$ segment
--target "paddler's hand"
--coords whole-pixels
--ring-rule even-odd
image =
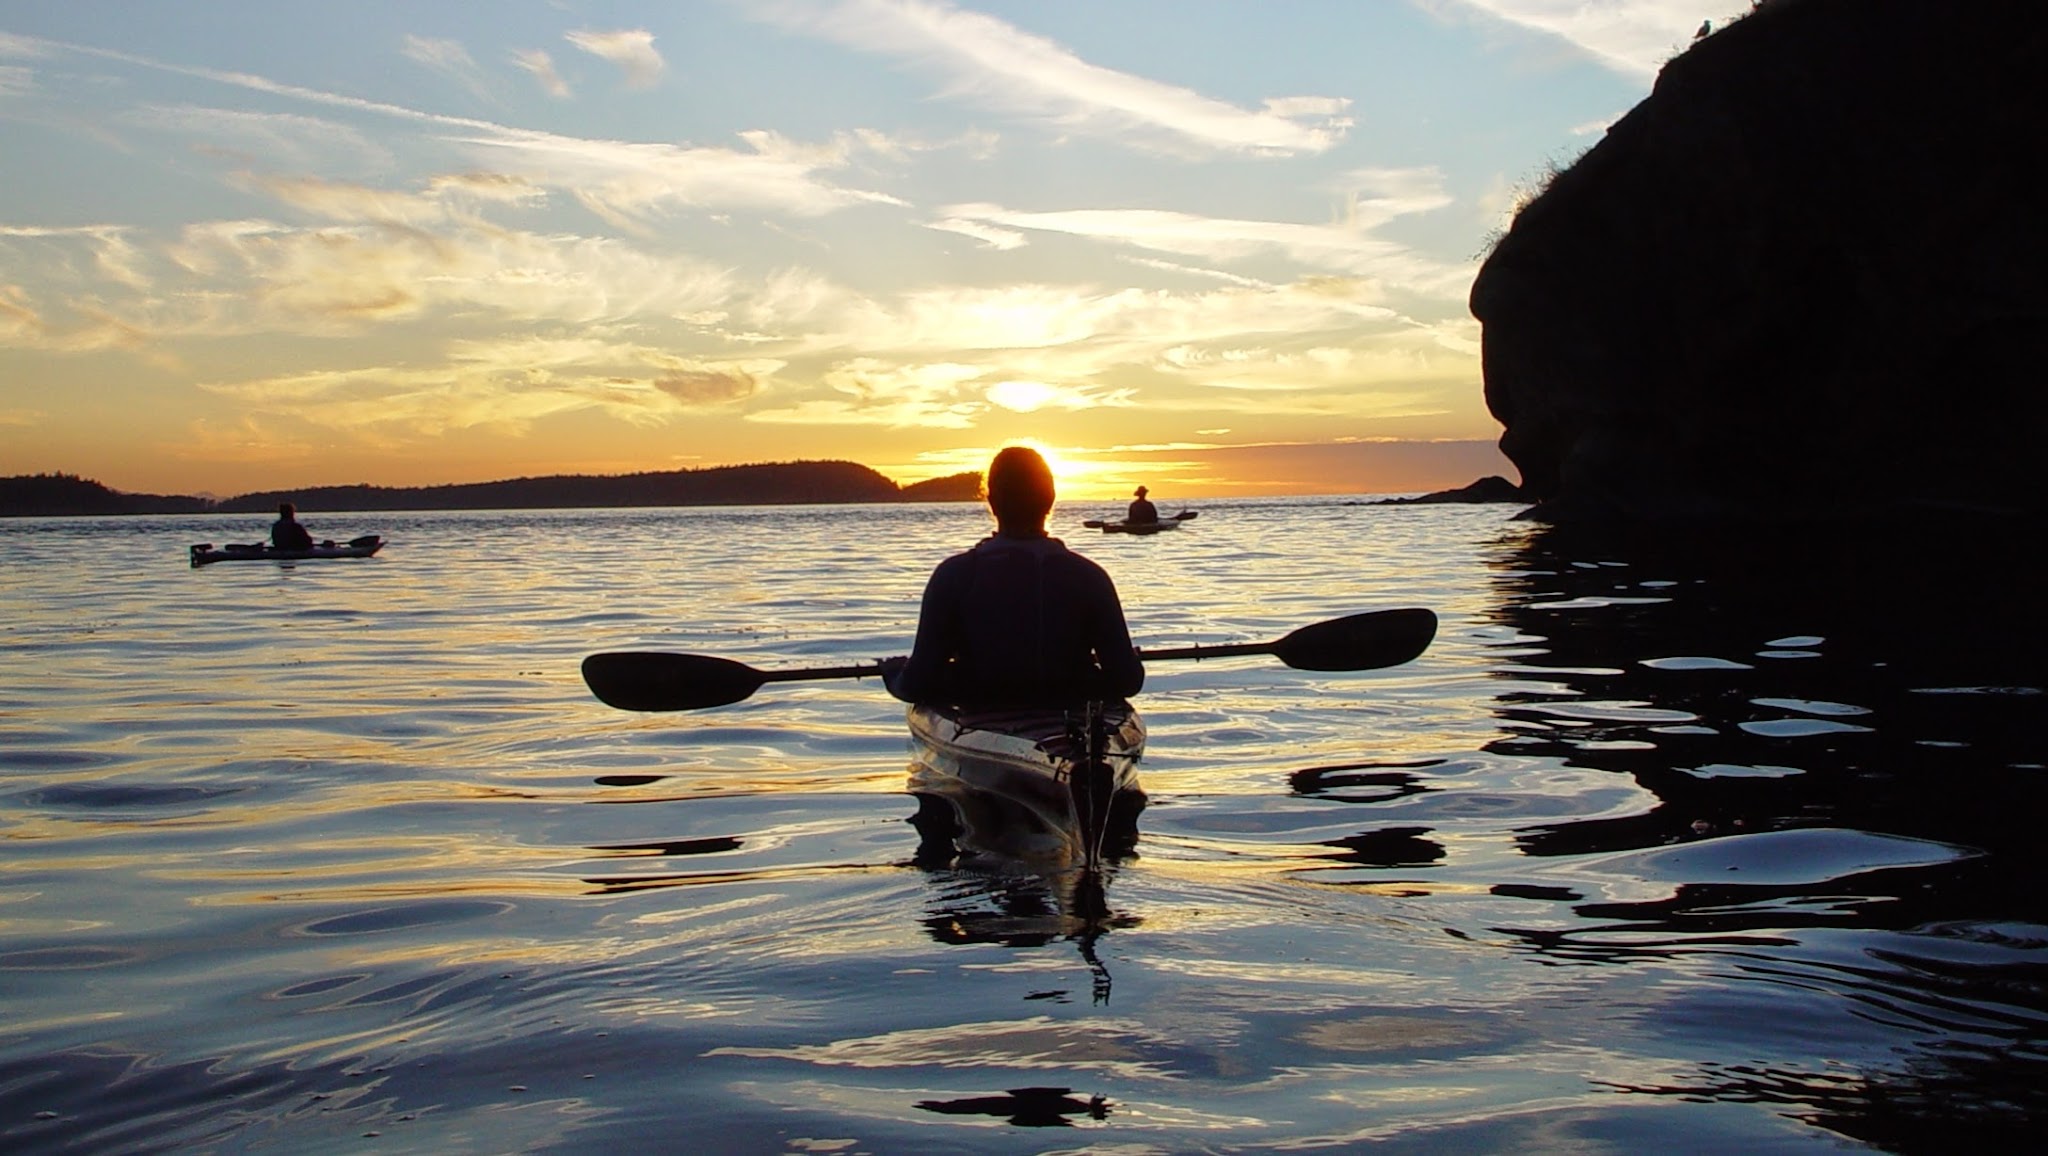
[[[892,695],[896,695],[896,682],[908,661],[907,656],[896,656],[879,660],[879,670],[885,685]]]

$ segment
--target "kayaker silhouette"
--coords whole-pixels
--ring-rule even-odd
[[[1054,478],[1042,456],[1027,447],[1011,446],[997,453],[987,472],[987,501],[997,523],[995,534],[938,564],[926,584],[911,655],[884,663],[883,676],[890,693],[907,702],[973,708],[1065,706],[1092,700],[1117,700],[1139,692],[1144,676],[1113,581],[1099,565],[1072,551],[1044,529],[1055,499]]]
[[[1150,524],[1159,522],[1156,506],[1146,498],[1148,488],[1140,484],[1135,491],[1135,499],[1128,507],[1126,522],[1130,524]]]
[[[314,541],[308,530],[296,520],[295,505],[290,502],[282,502],[278,509],[279,517],[270,530],[273,548],[280,550],[308,550],[314,546]]]

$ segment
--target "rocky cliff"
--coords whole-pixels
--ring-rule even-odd
[[[1470,302],[1482,325],[1486,398],[1538,516],[1558,521],[1684,517],[1846,517],[1949,510],[2048,512],[2048,476],[2037,465],[2048,428],[2048,235],[2038,174],[2048,108],[2048,4],[2037,0],[1765,0],[1754,12],[1700,40],[1663,69],[1652,94],[1522,209],[1479,273]]]

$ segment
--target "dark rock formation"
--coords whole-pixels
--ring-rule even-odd
[[[1475,280],[1470,306],[1483,325],[1486,396],[1537,516],[1559,521],[1696,516],[1841,518],[1927,511],[2048,512],[2048,476],[2036,464],[2047,423],[2048,241],[2036,172],[2048,107],[2048,8],[2037,0],[1767,0],[1752,14],[1700,40],[1664,68],[1651,95],[1522,210]]]
[[[1382,499],[1368,504],[1511,503],[1528,503],[1529,499],[1520,487],[1497,475],[1487,475],[1464,487],[1430,493],[1415,497]]]

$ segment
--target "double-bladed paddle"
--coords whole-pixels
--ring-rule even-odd
[[[702,709],[743,701],[767,683],[880,676],[882,662],[840,666],[761,670],[737,661],[713,656],[642,651],[592,653],[582,661],[582,676],[597,698],[615,708],[638,711],[672,711]],[[1272,642],[1191,646],[1139,651],[1142,661],[1219,658],[1270,653],[1292,668],[1315,671],[1355,671],[1397,666],[1418,657],[1434,638],[1437,616],[1427,608],[1406,608],[1355,614],[1299,628]]]

